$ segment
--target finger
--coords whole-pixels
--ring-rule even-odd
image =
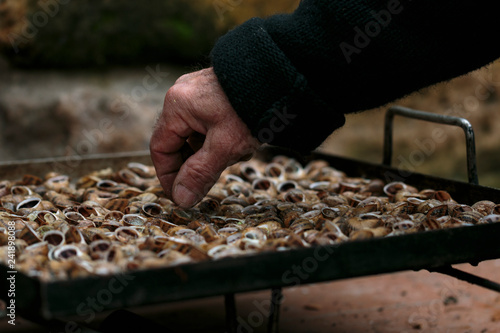
[[[202,147],[184,163],[178,173],[173,186],[174,191],[172,196],[175,203],[184,208],[191,207],[202,199],[208,192],[218,179],[221,173],[226,168],[221,155],[217,156]]]
[[[192,153],[187,154],[186,139],[192,132],[192,129],[185,123],[181,117],[176,116],[176,113],[169,112],[167,108],[170,107],[166,101],[164,111],[158,120],[153,132],[150,142],[150,150],[151,158],[159,180],[168,198],[172,198],[172,185],[178,171],[183,163]]]
[[[184,161],[182,152],[170,153],[165,153],[159,150],[155,150],[155,145],[151,143],[150,148],[150,153],[153,165],[155,168],[157,176],[163,189],[165,193],[168,198],[172,198],[172,185],[180,167]]]
[[[179,168],[178,168],[173,171],[160,174],[157,174],[159,180],[164,190],[164,191],[168,198],[172,199],[172,186],[177,176],[180,165],[192,155],[195,154],[193,150],[187,142],[186,142],[176,154],[170,154],[170,157],[177,160],[179,164]],[[161,170],[161,161],[158,161],[159,165],[157,168],[155,164],[156,170]],[[160,159],[165,156],[164,154]]]
[[[180,206],[185,208],[190,207],[202,199],[216,182],[223,171],[230,165],[240,161],[242,157],[251,154],[255,148],[251,143],[246,143],[244,138],[240,137],[241,133],[237,132],[232,135],[226,130],[222,129],[214,129],[207,134],[203,147],[187,160],[178,172],[174,185],[173,200]]]

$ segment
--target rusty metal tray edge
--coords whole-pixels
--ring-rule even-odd
[[[83,175],[92,171],[108,168],[115,168],[123,166],[130,161],[151,164],[151,159],[148,151],[134,151],[132,152],[109,153],[103,154],[81,155],[63,156],[59,157],[0,162],[0,179],[16,179],[26,174],[43,175],[50,171],[59,172],[68,175],[73,178]]]
[[[19,311],[37,313],[46,318],[71,315],[83,315],[90,313],[90,300],[97,301],[100,309],[109,309],[150,304],[286,286],[408,270],[428,269],[446,265],[467,262],[475,263],[485,260],[499,258],[498,236],[500,232],[500,224],[493,224],[427,232],[401,236],[344,243],[337,246],[319,247],[256,255],[156,269],[132,272],[118,276],[96,277],[66,281],[43,282],[18,272],[16,282],[22,295],[18,294]],[[447,189],[463,191],[464,201],[500,198],[500,190],[496,189],[428,176],[414,173],[404,179],[410,184],[422,186],[443,186]],[[348,175],[384,178],[407,175],[400,170],[320,153],[316,153],[305,159],[323,158],[340,170],[347,170]],[[150,162],[147,151],[128,154],[107,154],[78,159],[78,165],[67,164],[71,169],[82,173],[100,168],[120,166],[132,161]],[[24,173],[28,170],[41,170],[46,165],[50,170],[68,160],[50,159],[19,163],[0,164],[0,174],[3,178],[5,168]],[[0,265],[0,288],[2,299],[7,288],[8,268]],[[280,154],[293,155],[281,149],[269,147],[261,152],[261,158]]]

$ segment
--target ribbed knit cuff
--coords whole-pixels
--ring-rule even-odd
[[[222,87],[227,95],[234,109],[251,130],[253,135],[261,142],[285,147],[302,152],[308,152],[319,146],[324,139],[333,131],[344,124],[345,119],[343,114],[330,109],[326,104],[315,92],[311,90],[305,77],[301,75],[273,40],[264,27],[264,19],[254,18],[241,25],[220,38],[213,49],[211,54],[214,70]]]

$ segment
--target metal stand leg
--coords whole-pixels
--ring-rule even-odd
[[[271,301],[270,311],[268,325],[268,332],[271,333],[278,333],[279,331],[279,317],[280,307],[283,297],[281,288],[273,288],[272,290]]]
[[[230,333],[236,333],[237,327],[236,311],[235,296],[234,294],[226,294],[225,297],[225,306],[226,324],[227,332]]]
[[[462,271],[451,266],[438,267],[440,268],[430,269],[429,271],[448,275],[467,282],[495,291],[500,292],[500,284],[484,278]]]

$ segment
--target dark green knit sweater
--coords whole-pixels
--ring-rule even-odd
[[[344,124],[344,114],[378,107],[426,86],[464,74],[487,64],[500,57],[498,13],[493,7],[494,2],[481,1],[403,0],[378,1],[374,0],[303,0],[295,12],[289,15],[278,15],[265,19],[253,18],[220,38],[211,53],[214,70],[233,107],[260,141],[304,151],[313,150],[334,130]]]

